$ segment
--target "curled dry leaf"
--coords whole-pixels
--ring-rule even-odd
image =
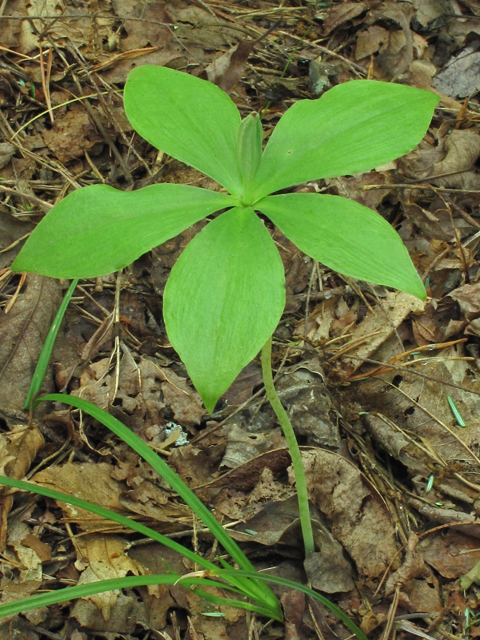
[[[0,475],[5,475],[12,478],[19,479],[23,479],[30,468],[31,464],[38,452],[44,445],[44,438],[38,429],[34,426],[30,427],[23,425],[17,425],[8,433],[0,434]],[[13,504],[13,495],[2,496],[0,504],[0,550],[4,550],[6,541],[7,529],[7,518]]]
[[[329,34],[340,26],[355,18],[365,11],[367,4],[363,2],[351,2],[347,1],[337,5],[335,5],[329,10],[326,18],[323,23],[322,27],[323,35],[327,35]]]
[[[445,144],[445,150],[446,154],[443,160],[434,164],[432,168],[432,176],[437,175],[455,173],[459,173],[470,170],[480,155],[480,136],[472,130],[454,130],[446,137]]]
[[[244,74],[246,62],[253,49],[255,41],[242,41],[217,58],[209,65],[205,69],[206,75],[209,81],[216,84],[224,91],[228,93],[232,90]]]

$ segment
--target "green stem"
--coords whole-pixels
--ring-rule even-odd
[[[306,556],[314,551],[314,541],[309,509],[308,498],[304,469],[300,451],[292,425],[288,416],[276,392],[272,375],[271,358],[272,338],[269,339],[262,350],[262,366],[263,378],[267,397],[279,421],[286,439],[291,458],[296,484],[302,533],[304,542]]]

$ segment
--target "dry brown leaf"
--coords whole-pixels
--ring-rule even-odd
[[[0,434],[0,474],[9,477],[17,479],[23,479],[30,468],[32,462],[40,450],[44,445],[44,439],[41,433],[35,426],[29,427],[22,425],[17,425],[8,433]],[[5,548],[7,532],[7,518],[13,505],[13,495],[2,496],[0,500],[0,551]]]
[[[137,626],[137,621],[144,621],[144,610],[143,603],[140,603],[135,595],[127,595],[122,592],[120,592],[111,609],[109,619],[105,620],[101,611],[96,604],[89,599],[78,599],[73,606],[70,613],[69,618],[75,621],[78,626],[103,637],[109,638],[121,636],[127,638],[131,638]],[[74,634],[72,634],[72,640],[87,640],[87,635],[83,632],[80,637],[75,638]]]
[[[39,355],[61,300],[61,290],[58,280],[28,273],[25,288],[8,314],[0,314],[0,410],[8,416],[22,410]],[[51,376],[47,372],[42,390],[52,390]]]
[[[20,564],[19,581],[38,581],[41,585],[42,577],[42,562],[41,558],[34,549],[23,544],[23,541],[31,535],[31,528],[25,523],[17,519],[13,519],[9,524],[7,541],[8,547],[13,547]]]
[[[375,53],[380,49],[381,45],[388,41],[390,35],[389,31],[378,25],[372,25],[367,29],[358,33],[356,39],[357,41],[355,53],[355,58],[357,61],[370,56]]]
[[[32,223],[17,219],[8,212],[0,210],[0,252],[4,250],[4,253],[0,253],[0,270],[10,266],[13,260],[20,250],[22,244],[20,243],[13,247],[9,251],[5,251],[6,248],[16,243],[16,241],[30,233],[34,227]],[[0,165],[2,160],[2,156],[0,156]]]
[[[57,117],[54,124],[51,129],[43,129],[42,135],[46,145],[55,155],[61,162],[66,163],[73,159],[84,156],[85,151],[90,149],[96,144],[104,141],[103,137],[99,135],[95,126],[90,120],[88,113],[84,108],[74,105],[71,109],[61,117]]]
[[[105,462],[93,463],[94,462],[80,463],[69,462],[61,466],[55,466],[39,471],[31,480],[36,483],[51,489],[59,491],[96,504],[105,508],[122,513],[127,513],[119,499],[120,495],[124,489],[121,484],[111,477],[113,467]],[[77,507],[61,502],[58,504],[70,519],[79,523],[83,530],[95,529],[101,526],[119,526],[110,522],[109,525],[98,516]]]
[[[78,584],[86,584],[98,581],[124,577],[129,573],[136,575],[142,575],[149,572],[139,562],[129,557],[126,552],[131,545],[119,537],[94,534],[76,538],[77,558],[77,568],[82,571]],[[88,596],[101,611],[104,620],[109,621],[111,611],[120,594],[120,590],[115,590]]]
[[[380,577],[396,556],[395,531],[385,507],[380,497],[367,487],[360,472],[353,465],[340,455],[325,450],[313,448],[302,452],[302,456],[310,499],[315,505],[328,519],[331,526],[333,535],[344,547],[356,564],[358,572],[370,582]],[[290,480],[294,482],[293,471],[290,467]]]
[[[358,358],[369,358],[394,332],[410,313],[419,313],[424,309],[425,303],[411,295],[401,292],[387,292],[386,297],[382,302],[382,308],[377,307],[374,315],[370,312],[360,325],[353,330],[350,344],[354,344],[358,341],[359,345],[356,349],[352,349],[348,352],[353,354]],[[354,360],[349,358],[347,353],[343,360],[348,369],[350,375],[362,365],[361,360]]]
[[[389,576],[385,587],[386,595],[390,595],[399,588],[399,604],[408,611],[412,613],[428,611],[429,612],[442,611],[443,607],[440,598],[438,581],[434,576],[432,571],[425,564],[423,556],[417,550],[419,539],[415,533],[411,532],[409,538],[405,558],[402,566]]]
[[[470,170],[480,155],[480,137],[474,130],[454,130],[446,137],[445,144],[445,149],[446,155],[443,160],[434,164],[432,168],[432,176],[450,173],[459,173]]]
[[[217,58],[209,65],[205,69],[206,75],[209,81],[216,84],[224,91],[228,93],[234,88],[244,73],[247,60],[254,47],[255,42],[251,40],[249,41],[242,41]]]
[[[363,2],[352,2],[348,1],[333,6],[328,12],[327,16],[323,23],[322,27],[323,35],[327,35],[346,22],[360,15],[366,8],[367,4]]]
[[[314,537],[316,546],[320,551],[309,554],[304,563],[305,570],[312,588],[328,593],[350,592],[355,586],[352,567],[345,557],[344,551],[342,546],[332,535],[327,527],[314,523]]]
[[[175,421],[181,425],[187,428],[200,423],[201,419],[206,412],[202,405],[202,401],[200,395],[191,387],[187,384],[186,379],[178,376],[170,369],[160,369],[164,381],[161,385],[164,403],[172,409]]]
[[[422,555],[425,561],[437,571],[445,578],[451,579],[455,579],[468,572],[480,561],[480,552],[478,539],[470,537],[452,530],[449,530],[441,535],[429,536],[421,541],[418,548]]]

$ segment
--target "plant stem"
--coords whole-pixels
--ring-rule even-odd
[[[302,459],[298,443],[290,420],[276,392],[273,379],[271,363],[271,358],[272,338],[269,338],[262,350],[262,370],[264,383],[267,397],[279,421],[284,433],[291,458],[296,484],[299,507],[300,520],[306,556],[314,551],[314,542],[308,502],[308,496]]]

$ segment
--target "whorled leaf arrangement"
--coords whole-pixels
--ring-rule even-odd
[[[124,94],[126,114],[137,132],[155,147],[206,174],[226,188],[230,195],[184,185],[158,184],[132,192],[122,192],[105,185],[91,185],[68,195],[40,223],[13,264],[13,269],[64,278],[101,276],[127,266],[145,252],[179,234],[194,223],[221,210],[228,210],[213,219],[190,243],[173,268],[164,293],[164,314],[168,337],[182,359],[209,412],[245,365],[255,357],[277,326],[285,305],[284,271],[278,251],[257,212],[264,214],[307,255],[346,275],[401,289],[424,300],[425,289],[398,234],[380,215],[355,202],[337,196],[301,193],[271,196],[275,192],[306,181],[368,171],[410,151],[423,139],[439,97],[431,93],[402,85],[360,80],[338,85],[316,100],[301,100],[288,109],[279,122],[262,153],[262,127],[257,113],[242,120],[233,101],[214,84],[164,67],[142,66],[130,72]]]

